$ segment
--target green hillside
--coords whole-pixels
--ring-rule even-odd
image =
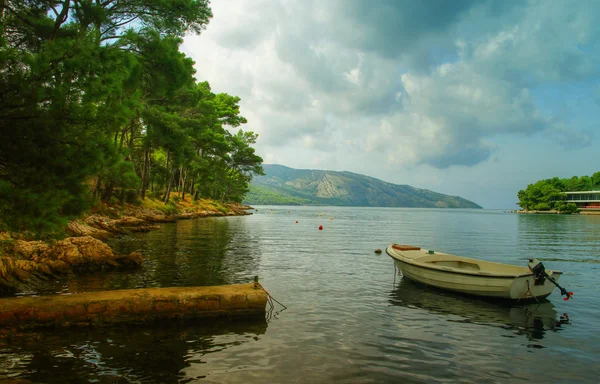
[[[250,185],[250,189],[245,198],[244,203],[251,204],[274,205],[316,205],[349,206],[396,207],[458,208],[481,208],[481,206],[460,197],[441,194],[429,190],[416,188],[408,185],[399,185],[386,182],[378,179],[355,173],[318,170],[307,170],[295,169],[279,165],[269,165],[263,164],[265,175],[255,177]]]

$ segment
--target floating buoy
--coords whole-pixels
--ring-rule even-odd
[[[382,250],[380,249],[376,249],[374,252],[377,254],[381,254],[382,252]]]
[[[323,226],[321,224],[319,227],[319,230],[323,230]]]
[[[296,225],[298,222],[298,220],[296,220]]]
[[[322,214],[319,214],[319,216],[322,216]]]
[[[333,220],[333,218],[330,218],[330,220]]]

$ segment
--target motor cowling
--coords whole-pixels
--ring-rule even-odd
[[[544,265],[538,259],[534,258],[535,259],[529,259],[528,266],[529,270],[534,274],[535,284],[536,285],[543,285],[546,279],[547,274],[546,274]]]

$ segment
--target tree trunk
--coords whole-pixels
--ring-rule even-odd
[[[119,145],[119,153],[121,153],[127,130],[127,128],[126,128],[122,130]]]
[[[183,170],[183,168],[182,166],[183,175],[181,187],[182,195],[182,200],[185,200],[185,191],[187,174],[187,170]]]
[[[131,126],[131,132],[128,144],[128,148],[133,149],[134,140],[136,135],[135,136],[136,130],[136,123],[132,123]]]
[[[98,176],[96,184],[94,193],[94,197],[97,199],[100,199],[101,183],[101,178],[102,177]]]
[[[62,8],[60,13],[57,17],[54,24],[54,27],[50,35],[50,40],[55,40],[58,31],[63,23],[67,20],[69,11],[70,11],[70,0],[65,0],[64,2],[63,0]]]
[[[147,145],[144,152],[144,160],[142,174],[142,178],[141,189],[139,194],[142,200],[145,198],[145,195],[148,184],[149,165],[150,159],[149,149],[149,145]]]
[[[169,178],[167,189],[165,193],[165,195],[163,199],[165,206],[169,201],[170,195],[172,184],[172,183],[174,176],[174,171],[170,171],[169,174],[170,175]]]
[[[114,187],[114,183],[110,182],[106,188],[103,195],[102,200],[108,203],[109,201],[110,203],[110,199],[112,196],[113,191]]]
[[[166,180],[167,184],[167,189],[163,197],[164,204],[167,204],[169,200],[172,182],[173,176],[173,172],[169,170],[168,166],[170,158],[170,150],[167,151],[167,156],[165,162],[165,168],[167,172],[168,177],[167,175],[168,180]]]
[[[177,177],[177,181],[176,190],[178,193],[181,192],[181,183],[182,173],[181,169],[182,167],[181,165],[179,171],[178,169]]]
[[[167,150],[167,156],[166,158],[164,167],[167,169],[169,163],[170,157],[170,150]]]

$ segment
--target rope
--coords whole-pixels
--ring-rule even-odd
[[[268,301],[272,308],[274,307],[273,301],[277,303],[283,307],[282,311],[283,310],[287,309],[287,307],[273,297],[258,281],[256,281],[254,282],[255,288],[259,288],[263,290],[267,295],[268,297]]]
[[[517,304],[521,299],[534,298],[539,304],[539,301],[535,295],[534,296],[530,289],[530,285],[529,280],[526,280],[527,286],[527,291],[525,291],[517,301]]]

